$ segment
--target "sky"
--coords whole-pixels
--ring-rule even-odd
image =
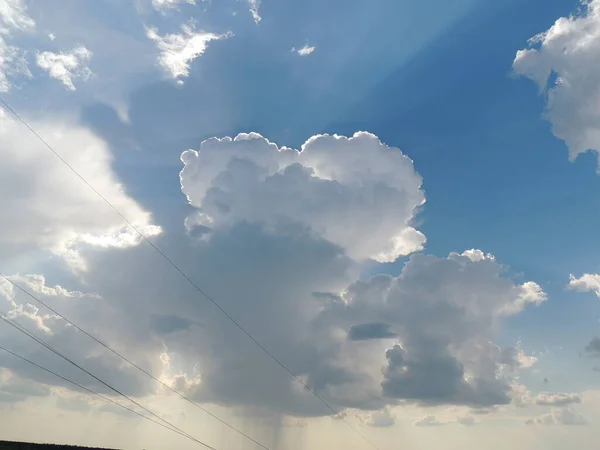
[[[0,0],[0,415],[0,438],[127,449],[197,448],[200,444],[139,416],[162,420],[216,449],[449,449],[596,449],[600,437],[600,187],[600,0],[372,0],[95,0]],[[24,334],[19,327],[55,349],[63,358]]]

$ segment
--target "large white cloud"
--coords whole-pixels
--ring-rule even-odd
[[[518,73],[534,80],[547,95],[548,117],[552,124],[554,134],[568,145],[571,159],[575,159],[579,154],[591,150],[600,152],[600,58],[600,0],[582,2],[582,13],[568,17],[562,17],[547,31],[530,39],[530,47],[519,51],[513,63],[514,70]]]
[[[274,224],[285,220],[303,224],[320,236],[345,249],[349,256],[355,259],[371,258],[381,262],[388,262],[421,249],[425,241],[424,235],[411,226],[417,209],[426,201],[421,189],[422,179],[415,171],[412,161],[398,149],[389,147],[370,133],[356,133],[352,138],[324,135],[314,136],[305,143],[300,151],[278,146],[255,133],[239,135],[235,138],[211,139],[204,141],[198,151],[190,150],[181,155],[185,166],[180,175],[182,188],[190,204],[198,208],[198,213],[187,221],[191,225],[199,225],[213,229],[246,220],[252,222]]]
[[[125,226],[122,219],[113,211],[54,155],[45,145],[7,112],[2,109],[0,120],[0,201],[3,219],[0,223],[0,258],[7,258],[32,248],[42,248],[70,258],[76,257],[75,252],[77,245],[85,243],[93,245],[122,247],[135,244],[139,241],[137,234]],[[105,143],[88,130],[66,120],[57,121],[30,121],[31,126],[52,145],[58,153],[119,210],[123,215],[150,236],[160,231],[151,224],[151,216],[126,194],[111,168],[112,157]]]
[[[498,347],[493,342],[504,320],[546,300],[546,294],[533,282],[515,282],[493,256],[475,249],[442,257],[413,254],[397,276],[380,275],[358,282],[365,257],[387,262],[421,247],[425,238],[410,225],[417,208],[425,202],[420,179],[409,158],[367,133],[357,133],[351,138],[323,135],[310,138],[300,151],[277,146],[256,134],[243,134],[234,139],[209,139],[196,151],[185,151],[180,183],[192,206],[197,209],[187,221],[189,232],[161,235],[158,245],[197,283],[276,357],[336,409],[354,408],[372,412],[370,425],[390,425],[394,416],[388,407],[407,402],[428,406],[451,404],[482,408],[510,402],[517,372],[533,363],[519,349]],[[82,248],[89,269],[81,275],[87,291],[98,295],[58,303],[58,308],[164,379],[199,401],[300,416],[330,415],[331,411],[295,382],[147,245],[124,248]],[[31,307],[22,300],[9,304],[19,320],[28,321],[63,346],[62,340],[73,339],[61,321]],[[65,290],[48,288],[39,277],[19,278],[38,293],[66,298]],[[93,347],[82,346],[75,355],[89,362],[96,353]],[[100,352],[98,370],[106,374],[106,367],[117,363]],[[120,368],[126,387],[138,378]],[[142,385],[140,393],[152,391]]]

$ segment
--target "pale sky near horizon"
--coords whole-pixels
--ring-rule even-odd
[[[1,321],[0,346],[148,416],[102,381],[213,448],[252,450],[260,447],[142,373],[65,321],[61,314],[197,404],[272,450],[339,449],[392,449],[593,450],[600,441],[600,166],[600,0],[402,0],[45,0],[0,0],[0,129],[0,274],[0,315],[24,327],[97,377],[92,378]],[[0,350],[0,439],[131,449],[193,448],[199,446]],[[54,308],[58,316],[36,302],[34,297]],[[154,244],[149,246],[127,222]]]

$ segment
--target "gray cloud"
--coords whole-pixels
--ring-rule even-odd
[[[595,336],[585,348],[585,351],[589,356],[594,357],[600,357],[600,338],[596,337]]]
[[[348,338],[355,341],[377,339],[394,338],[392,337],[398,336],[390,330],[390,325],[383,323],[371,323],[367,324],[353,325],[348,332]]]

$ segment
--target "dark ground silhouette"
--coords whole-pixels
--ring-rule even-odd
[[[85,447],[64,445],[44,444],[39,444],[20,442],[0,441],[0,450],[110,450],[108,449],[95,448]]]

